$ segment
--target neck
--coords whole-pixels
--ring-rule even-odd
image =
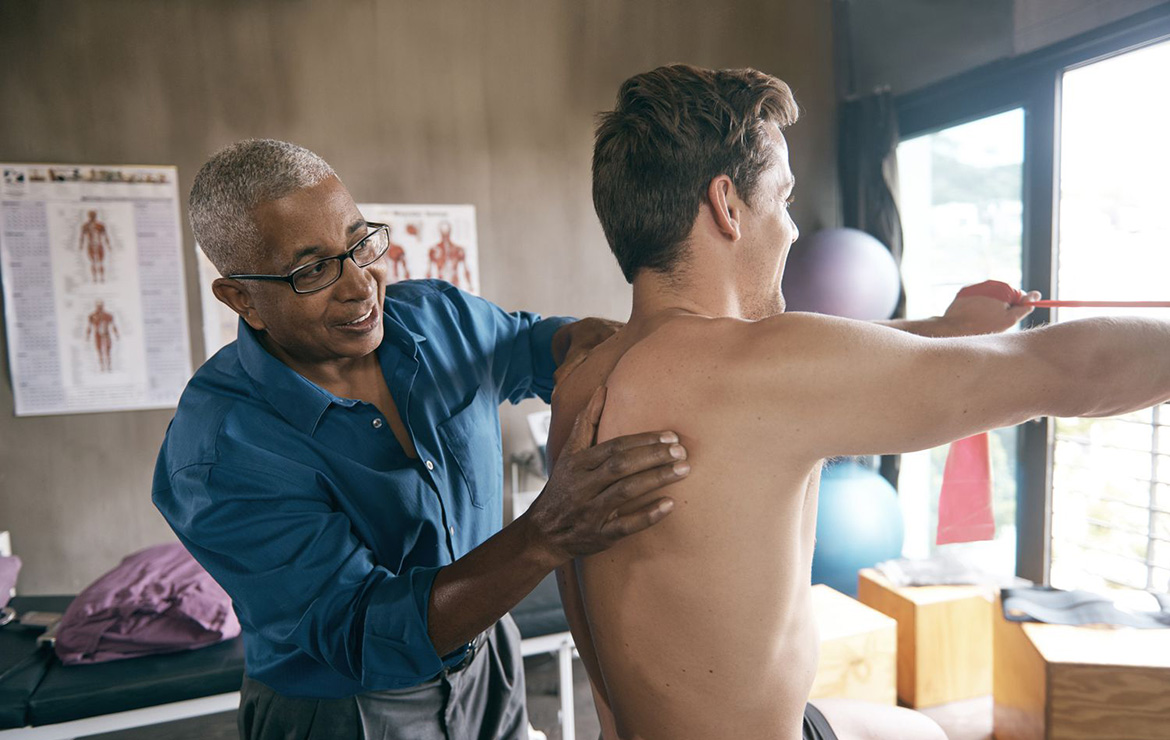
[[[711,318],[727,317],[745,319],[744,303],[731,278],[704,280],[705,285],[701,287],[686,279],[673,280],[648,270],[643,270],[635,279],[633,286],[633,300],[630,320],[631,324],[643,322],[663,313],[688,313]]]
[[[320,361],[316,361],[294,358],[269,339],[266,333],[261,333],[260,341],[267,351],[300,375],[336,395],[345,398],[361,398],[360,390],[374,372],[380,379],[381,370],[376,351],[357,358],[343,357]]]

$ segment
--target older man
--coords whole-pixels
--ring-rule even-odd
[[[556,566],[653,524],[668,513],[660,507],[619,516],[613,513],[621,504],[686,475],[685,452],[671,432],[640,434],[591,448],[598,413],[580,420],[571,448],[528,513],[500,530],[502,485],[498,404],[551,393],[558,355],[579,353],[605,334],[594,324],[508,312],[436,280],[386,286],[387,227],[366,221],[334,171],[311,151],[283,142],[253,139],[218,152],[198,173],[189,201],[193,233],[221,274],[212,290],[241,317],[238,338],[200,368],[184,393],[158,459],[152,498],[183,542],[232,597],[243,628],[247,670],[239,717],[242,738],[518,738],[527,728],[518,634],[506,613]]]

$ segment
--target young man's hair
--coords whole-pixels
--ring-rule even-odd
[[[196,241],[222,276],[255,271],[255,261],[259,253],[261,237],[252,212],[259,204],[283,198],[301,189],[313,186],[334,175],[332,168],[320,157],[308,149],[291,143],[268,139],[251,139],[238,142],[219,151],[206,162],[197,174],[189,197],[189,217]]]
[[[797,121],[798,107],[786,83],[753,69],[710,70],[675,63],[630,78],[620,87],[614,111],[600,114],[593,157],[593,200],[610,247],[630,284],[642,268],[673,276],[686,249],[686,242],[712,179],[724,174],[730,177],[740,197],[749,203],[758,180],[774,159],[767,127],[773,123],[781,129]]]

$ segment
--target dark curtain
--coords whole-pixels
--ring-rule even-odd
[[[839,149],[839,175],[842,197],[844,226],[867,232],[888,247],[900,267],[902,251],[902,229],[899,210],[896,148],[899,140],[897,119],[893,96],[888,89],[847,100],[840,106]],[[894,454],[881,458],[880,472],[892,485],[897,486],[900,458]],[[893,318],[905,318],[905,294],[903,289]]]

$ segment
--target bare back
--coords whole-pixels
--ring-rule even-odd
[[[655,327],[629,327],[599,348],[559,387],[555,399],[550,451],[559,452],[575,416],[600,384],[609,386],[597,441],[658,428],[675,430],[688,450],[693,472],[668,490],[677,507],[663,522],[569,568],[565,602],[576,639],[601,701],[611,708],[621,738],[669,739],[732,737],[799,739],[801,719],[817,662],[818,640],[810,606],[810,571],[815,528],[819,463],[786,455],[786,437],[800,432],[783,424],[768,424],[772,434],[758,435],[759,424],[744,423],[742,399],[721,399],[717,375],[730,361],[722,343],[730,320],[679,316]]]

